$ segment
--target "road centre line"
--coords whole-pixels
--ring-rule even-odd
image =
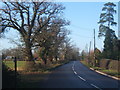
[[[100,90],[103,90],[101,89],[95,85],[93,84],[89,84],[92,86]]]
[[[73,71],[76,71],[74,69],[73,67]]]
[[[72,69],[74,70],[73,66]]]
[[[85,79],[79,76],[80,75],[77,75],[77,72],[74,70],[74,67],[75,61],[72,67],[74,74],[75,74],[78,76],[77,77],[78,77],[84,81],[87,81]]]
[[[76,74],[77,74],[75,71],[73,72]]]
[[[75,63],[74,61],[72,68],[72,69],[75,75],[76,73],[77,77],[78,77],[84,81],[87,81],[85,79],[78,75],[74,68]],[[101,89],[95,85],[93,84],[89,84],[92,86],[100,90],[103,90]]]
[[[74,67],[75,61],[72,66],[72,70],[74,71]]]
[[[78,77],[84,81],[86,81],[86,80],[78,75]]]

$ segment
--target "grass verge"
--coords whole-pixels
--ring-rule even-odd
[[[119,70],[110,70],[99,67],[95,67],[88,65],[89,64],[85,62],[87,61],[79,61],[89,68],[94,68],[92,69],[97,70],[101,72],[105,73],[109,75],[114,76],[118,78],[120,78],[120,72],[117,71]]]

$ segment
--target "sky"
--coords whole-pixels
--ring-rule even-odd
[[[91,50],[93,50],[94,42],[94,32],[93,30],[95,29],[96,45],[96,47],[100,49],[101,51],[103,48],[103,42],[104,38],[98,38],[98,36],[99,26],[97,22],[99,21],[99,17],[103,6],[105,2],[68,2],[70,3],[65,2],[62,4],[66,7],[65,14],[66,19],[70,20],[71,21],[71,25],[68,27],[67,28],[71,30],[71,34],[70,36],[74,44],[75,42],[76,46],[80,48],[80,50],[84,50],[86,49],[88,50],[90,46],[90,40],[91,42]],[[118,36],[118,28],[116,27],[111,27],[116,31],[116,35]],[[114,15],[115,17],[115,21],[118,22],[118,14]],[[114,9],[118,10],[118,6],[116,6],[116,8]],[[115,2],[116,5],[118,5],[118,4],[119,3]]]
[[[88,51],[90,44],[90,40],[91,42],[91,50],[93,50],[94,41],[93,37],[94,33],[93,31],[95,28],[96,43],[96,47],[101,50],[103,49],[103,42],[104,38],[98,38],[98,34],[99,26],[97,22],[99,21],[99,17],[103,6],[105,2],[59,2],[62,4],[67,8],[64,10],[64,14],[63,15],[65,19],[70,21],[71,23],[70,25],[66,27],[67,29],[71,31],[71,34],[68,36],[71,38],[71,42],[75,45],[82,51],[82,50],[86,50],[87,49]],[[0,39],[0,50],[5,49],[7,49],[11,47],[12,48],[16,46],[14,45],[8,40],[4,39]],[[15,36],[13,32],[9,32],[11,33],[8,33],[8,37],[13,38],[18,37],[16,34]],[[118,34],[118,29],[117,27],[113,27],[114,31],[115,29],[116,35],[118,35],[117,32]],[[114,15],[115,17],[115,21],[118,22],[118,14]],[[118,13],[118,4],[117,2],[113,2],[117,5],[115,9],[117,10]]]

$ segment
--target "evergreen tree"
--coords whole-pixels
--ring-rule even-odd
[[[104,42],[104,46],[103,55],[104,57],[109,59],[112,58],[113,46],[113,41],[112,43],[113,38],[112,37],[112,32],[114,32],[110,29],[111,30],[107,30]]]
[[[97,23],[100,24],[99,29],[99,33],[98,37],[100,37],[104,36],[105,37],[104,44],[103,57],[106,58],[112,59],[116,59],[118,55],[117,54],[117,50],[116,52],[117,48],[117,38],[115,34],[115,32],[116,31],[112,30],[110,26],[114,26],[118,23],[114,22],[114,18],[113,14],[116,14],[116,10],[114,8],[116,5],[113,3],[111,2],[107,2],[109,3],[105,3],[103,8],[102,9],[103,12],[101,13],[100,17],[100,21]]]
[[[110,26],[114,26],[118,23],[114,22],[114,18],[113,14],[116,14],[116,10],[114,8],[116,5],[113,3],[109,2],[103,5],[105,6],[102,8],[103,13],[100,14],[100,21],[97,23],[100,24],[99,29],[99,37],[102,36],[106,35],[106,31],[110,29]]]

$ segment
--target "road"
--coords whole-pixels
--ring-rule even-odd
[[[41,86],[44,86],[41,88],[93,88],[101,90],[104,88],[117,88],[119,87],[118,83],[119,81],[113,79],[103,75],[97,73],[91,70],[78,61],[73,61],[69,62],[69,63],[62,66],[61,66],[53,71],[49,76],[48,79],[43,83],[45,84]]]

